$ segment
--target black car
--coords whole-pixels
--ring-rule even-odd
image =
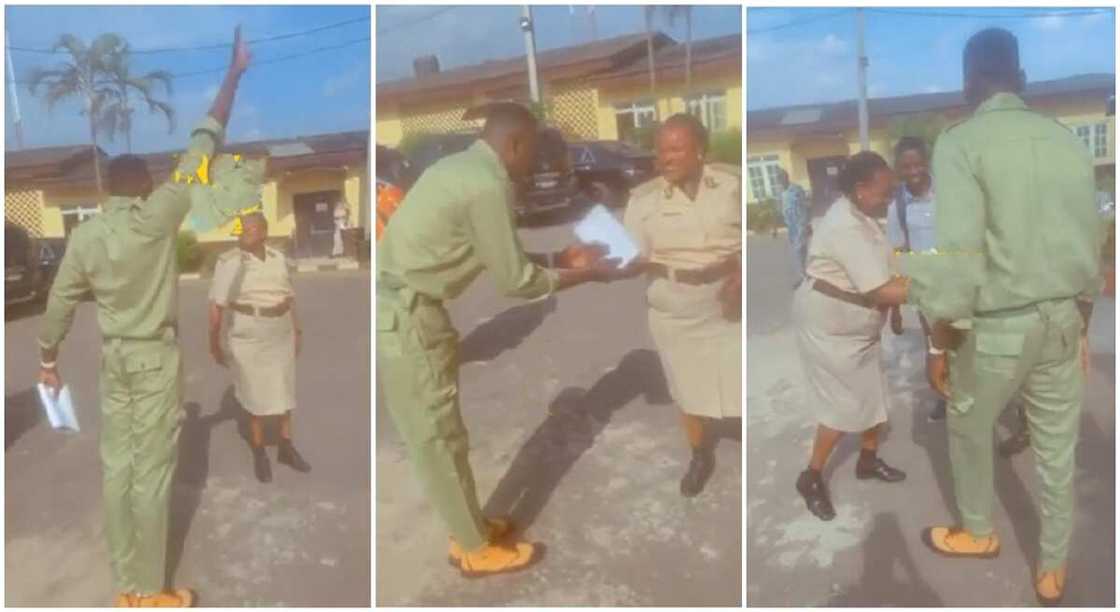
[[[518,186],[518,197],[514,208],[520,222],[549,213],[582,205],[585,201],[579,190],[579,184],[570,164],[567,144],[559,130],[552,128],[542,128],[539,133],[537,159],[533,173]],[[441,158],[467,149],[479,138],[479,133],[449,133],[427,135],[412,143],[408,154],[410,170],[416,177]]]
[[[575,174],[582,192],[591,202],[604,204],[608,206],[620,206],[628,200],[630,189],[654,177],[656,173],[654,155],[625,142],[600,140],[596,141],[583,141],[570,143],[569,149]]]
[[[5,304],[10,305],[31,302],[45,296],[49,285],[44,283],[43,266],[41,259],[41,247],[39,241],[23,228],[13,224],[5,223],[5,267],[6,271],[5,294]]]

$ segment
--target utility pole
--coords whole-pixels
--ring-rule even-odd
[[[19,149],[23,149],[24,145],[22,129],[22,123],[18,99],[18,85],[16,81],[14,68],[11,57],[10,48],[10,37],[6,29],[5,34],[5,46],[7,63],[8,83],[12,96],[13,102],[13,117],[17,147]]]
[[[863,9],[857,9],[857,30],[858,76],[859,97],[858,106],[860,146],[862,151],[869,151],[869,125],[867,91],[867,68],[869,63],[865,50],[865,17]]]
[[[533,103],[538,104],[541,102],[539,86],[535,53],[534,29],[532,17],[532,8],[528,5],[523,5],[522,11],[523,15],[520,21],[520,25],[524,35],[527,54],[527,64],[530,93],[530,97]]]
[[[595,8],[594,4],[586,7],[587,15],[589,21],[591,42],[594,42],[598,40],[597,25]]]

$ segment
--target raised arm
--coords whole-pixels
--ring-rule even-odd
[[[223,139],[241,77],[247,69],[251,60],[251,55],[245,42],[241,39],[240,26],[235,29],[232,57],[230,65],[208,114],[192,131],[189,144],[185,154],[180,157],[170,179],[156,189],[140,212],[141,230],[153,235],[164,235],[177,232],[191,206],[190,186],[208,180],[209,164]]]

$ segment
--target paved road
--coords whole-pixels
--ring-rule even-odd
[[[253,478],[248,446],[241,439],[227,372],[212,363],[206,350],[205,281],[182,281],[180,296],[180,320],[184,361],[186,419],[181,437],[180,464],[174,487],[170,561],[176,584],[196,588],[204,606],[367,606],[370,602],[370,344],[369,272],[305,273],[295,279],[306,341],[298,365],[298,411],[294,418],[295,441],[314,469],[306,476],[274,464],[274,481],[266,486]],[[74,436],[53,432],[40,418],[31,387],[37,370],[38,316],[28,311],[6,323],[5,477],[6,555],[6,603],[10,606],[99,606],[111,604],[113,593],[102,526],[96,372],[100,347],[93,305],[82,305],[61,355],[62,374],[72,389],[83,431]]]
[[[992,561],[948,560],[932,555],[919,540],[920,529],[953,518],[952,487],[944,424],[926,421],[933,399],[924,382],[924,346],[917,318],[908,312],[905,336],[885,335],[885,354],[893,401],[889,415],[890,431],[880,451],[888,461],[909,473],[906,482],[894,485],[856,481],[853,472],[859,444],[854,438],[843,441],[826,472],[838,516],[827,524],[808,513],[793,484],[806,462],[814,428],[790,322],[793,275],[785,240],[753,237],[748,242],[747,357],[748,382],[747,533],[747,603],[754,606],[824,605],[847,606],[1034,606],[1030,569],[1038,557],[1039,513],[1034,501],[1037,488],[1032,456],[1027,451],[1010,461],[997,457],[995,524],[1002,541],[1002,556]],[[1115,303],[1110,299],[1099,300],[1091,331],[1092,369],[1077,455],[1075,531],[1071,548],[1071,578],[1066,604],[1113,607],[1115,587],[1114,434]]]
[[[740,420],[727,422],[717,450],[717,469],[704,494],[692,500],[682,499],[677,488],[689,456],[645,322],[643,280],[579,287],[543,302],[521,303],[498,297],[485,275],[450,308],[453,320],[461,331],[464,366],[461,371],[463,415],[471,435],[472,459],[481,500],[491,513],[512,513],[530,539],[547,544],[547,555],[537,568],[518,574],[471,581],[463,579],[446,564],[447,534],[420,491],[383,403],[377,408],[377,604],[382,605],[596,605],[738,606],[741,598],[741,475]],[[563,225],[522,230],[522,237],[529,251],[562,247],[571,239],[570,229]]]

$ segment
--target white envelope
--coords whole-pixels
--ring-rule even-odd
[[[59,431],[79,432],[80,430],[73,407],[71,396],[68,386],[63,386],[60,392],[56,396],[49,387],[39,382],[37,387],[43,409],[52,428]]]
[[[638,247],[625,228],[608,210],[605,206],[600,204],[594,206],[574,227],[574,231],[578,239],[585,243],[598,242],[604,244],[608,249],[607,258],[616,258],[620,260],[619,266],[624,266],[640,255]]]

